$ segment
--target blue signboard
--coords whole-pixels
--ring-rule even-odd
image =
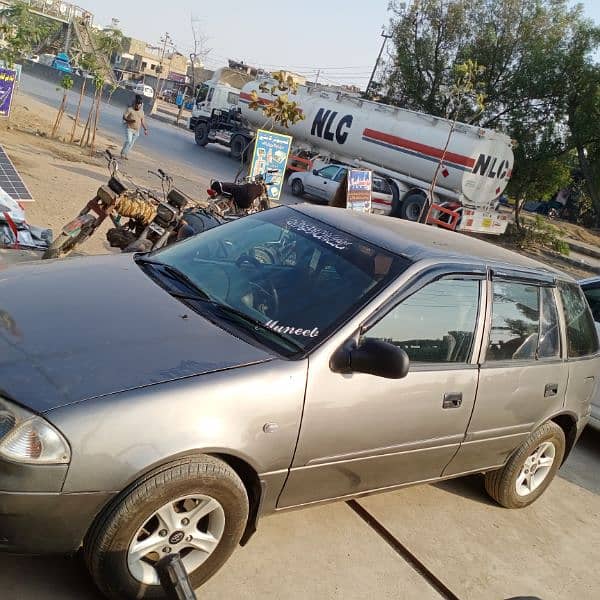
[[[263,175],[268,191],[268,195],[271,200],[278,200],[281,194],[289,154],[291,149],[292,137],[285,135],[263,130],[258,130],[255,141],[255,147],[251,167],[250,174],[253,178],[259,175]]]
[[[16,71],[14,70],[4,68],[0,68],[0,117],[9,117],[16,80]]]
[[[372,172],[367,170],[350,169],[348,179],[347,202],[347,207],[353,210],[370,213],[371,209],[372,177]]]

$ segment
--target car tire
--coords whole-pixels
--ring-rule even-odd
[[[529,438],[519,447],[502,469],[485,474],[485,488],[490,497],[506,508],[523,508],[529,505],[539,498],[549,485],[560,467],[565,453],[565,436],[561,427],[554,422],[549,421],[533,432]]]
[[[193,586],[197,588],[214,575],[230,556],[240,541],[247,522],[249,510],[248,497],[243,482],[231,467],[219,459],[204,454],[174,461],[154,470],[127,488],[98,517],[84,540],[84,558],[92,578],[103,594],[114,600],[164,598],[164,592],[159,584],[156,571],[149,562],[179,551]],[[156,549],[143,560],[136,555],[140,542],[150,541],[154,536]],[[210,543],[209,550],[189,549],[182,547],[196,535],[199,545]],[[203,501],[214,507],[196,523],[193,511],[203,507]],[[187,560],[202,561],[195,569],[191,564],[185,565]],[[191,519],[179,518],[180,514],[189,515]],[[213,520],[219,530],[214,533]],[[168,517],[162,521],[159,512]],[[147,553],[149,546],[145,546],[143,552]]]
[[[291,190],[293,195],[299,197],[303,196],[305,192],[303,184],[301,180],[299,179],[294,179],[291,183]]]
[[[198,145],[202,147],[207,146],[209,139],[209,130],[207,124],[203,121],[201,121],[196,124],[195,131],[195,140]]]
[[[231,157],[235,160],[243,160],[244,162],[248,162],[249,147],[247,148],[248,144],[248,140],[244,136],[240,135],[235,135],[232,139],[230,145],[230,153]]]
[[[405,197],[400,205],[396,207],[392,212],[392,216],[399,217],[399,218],[413,222],[418,222],[424,205],[425,205],[426,200],[424,196],[418,193],[413,193]]]

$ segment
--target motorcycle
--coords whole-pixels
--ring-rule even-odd
[[[244,178],[244,184],[230,183],[213,180],[208,191],[210,208],[222,217],[238,217],[269,209],[271,204],[268,192],[269,186],[273,183],[272,178],[269,182],[268,176],[277,173],[277,170],[270,170],[263,174]]]
[[[95,196],[85,205],[76,218],[64,226],[60,234],[50,245],[42,257],[44,259],[54,259],[68,255],[78,246],[91,237],[106,219],[110,218],[118,232],[123,235],[129,232],[136,238],[153,219],[157,211],[156,206],[159,202],[151,190],[135,186],[135,190],[129,190],[118,176],[118,162],[109,150],[105,154],[110,175],[108,183],[99,187]],[[126,223],[122,224],[122,219],[129,219]]]
[[[124,252],[147,252],[159,249],[174,242],[222,224],[224,220],[217,214],[212,214],[209,209],[196,206],[188,207],[189,204],[196,203],[179,190],[173,187],[173,178],[160,168],[158,172],[148,172],[161,180],[164,200],[158,204],[156,213],[153,220],[149,223],[137,238],[124,247],[120,246]]]

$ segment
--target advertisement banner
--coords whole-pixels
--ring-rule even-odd
[[[0,68],[0,117],[9,117],[11,108],[16,79],[16,71],[14,70],[4,68]]]
[[[267,187],[269,199],[277,201],[280,197],[285,175],[288,158],[291,149],[292,137],[281,134],[263,130],[258,130],[255,140],[255,147],[251,167],[250,174],[252,178],[261,175],[263,176]]]
[[[351,169],[348,175],[347,208],[360,212],[371,213],[372,176],[372,172],[368,170]]]

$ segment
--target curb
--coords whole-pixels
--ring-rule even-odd
[[[573,251],[595,258],[600,259],[600,249],[597,250],[586,245],[583,245],[576,241],[569,239],[563,239],[569,246]]]
[[[183,129],[188,130],[187,124],[183,121],[177,124],[175,120],[171,118],[157,114],[152,114],[154,115],[150,115],[152,119]]]
[[[550,256],[558,259],[574,267],[590,272],[600,275],[600,267],[594,266],[584,261],[563,255],[557,252],[550,250],[545,250],[545,253]],[[578,251],[574,246],[572,250]]]

